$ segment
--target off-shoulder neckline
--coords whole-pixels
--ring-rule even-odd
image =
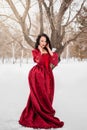
[[[34,49],[37,50],[39,52],[40,52],[41,55],[48,54],[48,52],[46,53],[41,53],[39,49]]]
[[[42,53],[40,52],[41,55],[46,55],[50,53]]]

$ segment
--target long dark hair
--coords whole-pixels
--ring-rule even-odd
[[[38,45],[40,44],[40,39],[42,36],[46,38],[47,45],[48,43],[50,48],[52,51],[52,48],[50,40],[48,36],[44,33],[41,34],[39,34],[36,40],[35,49],[38,49]],[[48,50],[47,49],[46,46],[44,49]]]

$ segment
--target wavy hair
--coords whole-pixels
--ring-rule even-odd
[[[44,33],[40,34],[39,34],[36,40],[35,49],[38,49],[38,45],[40,44],[40,39],[42,36],[46,38],[46,42],[48,43],[51,50],[52,50],[52,48],[50,40],[48,36]],[[46,46],[45,49],[46,50],[47,50]]]

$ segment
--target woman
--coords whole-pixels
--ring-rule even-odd
[[[57,53],[53,53],[51,49],[52,49],[51,46],[50,41],[47,35],[46,34],[42,34],[40,35],[39,35],[36,41],[35,49],[33,50],[32,51],[34,61],[37,63],[34,67],[30,70],[28,78],[29,82],[30,89],[30,93],[28,101],[26,106],[24,110],[21,115],[19,122],[22,125],[27,127],[38,128],[46,128],[44,129],[51,128],[58,128],[63,127],[64,123],[65,122],[60,121],[58,118],[54,117],[55,111],[52,107],[53,98],[54,94],[54,79],[51,67],[49,66],[52,64],[56,66],[58,63],[58,57]]]

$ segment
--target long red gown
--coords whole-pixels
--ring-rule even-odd
[[[54,117],[55,113],[55,111],[52,106],[53,99],[54,93],[54,79],[51,67],[50,68],[50,64],[52,64],[56,66],[58,63],[58,57],[57,53],[54,52],[52,57],[47,53],[43,54],[42,55],[38,49],[34,49],[32,52],[34,61],[37,63],[34,67],[30,70],[28,78],[30,88],[30,92],[26,107],[25,108],[22,113],[19,122],[20,124],[26,127],[39,128],[46,128],[44,129],[51,128],[59,128],[63,126],[64,124],[64,122],[60,121],[61,120],[56,117]]]

